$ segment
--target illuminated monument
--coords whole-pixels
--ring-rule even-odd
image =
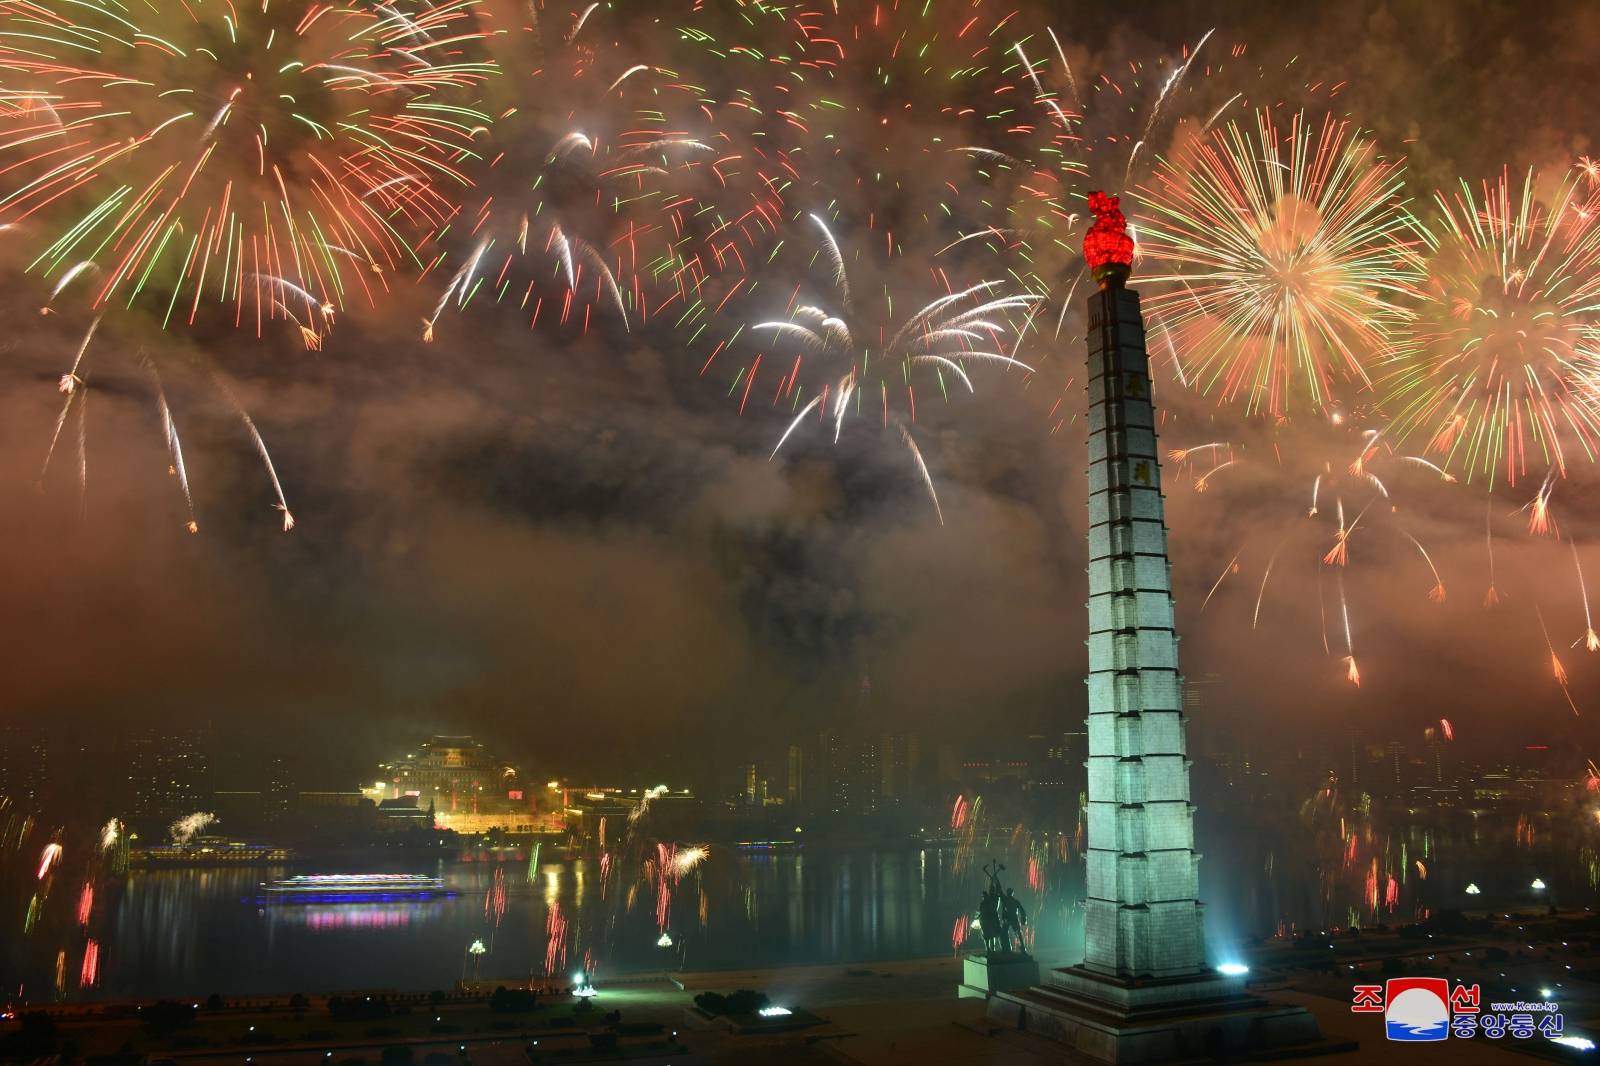
[[[1316,1023],[1303,1008],[1274,1006],[1245,993],[1241,978],[1220,976],[1206,961],[1186,745],[1163,500],[1144,329],[1138,294],[1126,288],[1134,247],[1116,198],[1095,192],[1089,200],[1097,219],[1085,238],[1085,256],[1100,287],[1088,304],[1088,799],[1084,961],[1049,973],[1044,984],[991,998],[990,1017],[1064,1042],[1089,1057],[1112,1062],[1151,1062],[1319,1041]]]

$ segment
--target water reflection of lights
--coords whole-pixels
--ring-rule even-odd
[[[414,921],[426,921],[436,917],[440,908],[427,906],[371,905],[313,906],[291,909],[263,908],[262,912],[275,924],[300,926],[316,932],[347,929],[385,930],[410,927]]]

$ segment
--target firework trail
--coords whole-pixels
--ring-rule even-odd
[[[0,4],[0,66],[9,74],[0,96],[0,222],[20,226],[37,251],[30,265],[59,291],[76,278],[93,274],[95,308],[149,302],[167,324],[176,316],[195,323],[204,300],[231,307],[231,324],[261,326],[289,309],[261,279],[279,277],[304,294],[307,320],[357,293],[372,302],[386,287],[385,273],[418,261],[413,241],[434,234],[454,213],[475,131],[489,124],[469,98],[492,68],[473,57],[476,0],[293,9],[279,0],[241,6],[215,0],[132,8],[102,0],[54,6],[10,0]]]
[[[1282,131],[1271,110],[1258,111],[1253,130],[1234,123],[1185,145],[1174,159],[1160,161],[1149,183],[1138,186],[1140,252],[1154,267],[1147,284],[1157,292],[1145,304],[1152,322],[1187,359],[1186,379],[1198,390],[1278,417],[1291,411],[1295,395],[1303,393],[1315,411],[1331,403],[1341,378],[1361,387],[1370,384],[1365,358],[1386,349],[1402,314],[1397,302],[1414,297],[1422,277],[1415,227],[1402,196],[1403,164],[1380,156],[1372,140],[1331,115],[1318,125],[1297,112]]]
[[[59,378],[58,391],[65,397],[54,424],[37,482],[42,487],[60,443],[69,416],[77,411],[76,433],[80,511],[86,502],[87,480],[87,370],[88,349],[102,319],[97,316],[78,347],[71,369]],[[187,514],[186,529],[191,533],[198,533],[198,524],[180,436],[167,397],[164,384],[154,359],[141,349],[134,361],[149,377],[168,461],[168,473],[177,479]],[[220,375],[211,374],[211,383],[227,401],[243,424],[263,462],[277,498],[276,508],[283,512],[285,532],[293,528],[294,519],[287,506],[279,479],[264,441],[252,419]]]
[[[1196,491],[1203,493],[1210,487],[1211,478],[1221,471],[1236,465],[1239,460],[1229,459],[1213,467],[1203,476],[1197,479],[1194,485]]]
[[[1239,572],[1239,557],[1236,553],[1224,567],[1202,602],[1201,613],[1203,613],[1217,590],[1228,575]]]
[[[1179,463],[1185,462],[1195,453],[1208,451],[1227,450],[1231,448],[1231,443],[1224,441],[1218,441],[1181,448],[1170,449],[1168,453],[1169,460]]]
[[[85,945],[80,971],[80,987],[88,988],[98,983],[99,975],[99,945],[95,939],[89,938]]]
[[[1357,517],[1356,522],[1346,525],[1343,500],[1340,496],[1336,501],[1336,510],[1338,524],[1333,545],[1323,557],[1323,564],[1343,567],[1347,565],[1348,555],[1348,540],[1365,509]]]
[[[283,531],[287,533],[295,527],[296,521],[287,504],[280,480],[264,440],[250,415],[224,380],[219,376],[214,376],[213,381],[218,390],[227,400],[247,432],[261,459],[277,500],[274,509],[281,511],[283,516],[282,525]]]
[[[188,516],[186,527],[191,534],[198,533],[198,524],[186,469],[180,438],[168,404],[164,389],[153,362],[147,362],[156,392],[158,408],[170,461],[169,473],[176,478],[183,496]]]
[[[91,342],[104,315],[97,315],[91,323],[75,354],[71,369],[60,378],[58,386],[60,392],[71,396],[84,382],[79,373]]]
[[[1500,599],[1495,580],[1495,564],[1492,533],[1492,497],[1485,497],[1485,538],[1488,564],[1489,584],[1484,598],[1483,605],[1486,610],[1497,605]]]
[[[1262,604],[1267,585],[1277,560],[1278,554],[1282,546],[1282,541],[1274,549],[1267,562],[1258,591],[1252,616],[1252,630],[1257,629]]]
[[[1148,141],[1161,113],[1163,105],[1171,92],[1187,73],[1200,51],[1216,30],[1207,30],[1188,54],[1183,63],[1173,70],[1159,92],[1139,138],[1131,149],[1124,175],[1124,185],[1130,184],[1136,160],[1141,149]]]
[[[98,273],[98,267],[90,260],[82,260],[63,272],[52,289],[49,297],[45,305],[40,308],[41,314],[48,314],[53,312],[52,303],[79,275]]]
[[[68,416],[75,402],[81,399],[80,392],[76,388],[71,392],[67,393],[53,430],[50,442],[45,455],[36,483],[42,488]]]
[[[1354,652],[1348,605],[1345,593],[1342,574],[1338,574],[1337,583],[1342,624],[1345,639],[1346,655],[1344,660],[1347,668],[1347,677],[1352,685],[1359,687],[1361,682]]]
[[[1585,633],[1571,646],[1576,647],[1581,641],[1589,652],[1600,651],[1600,634],[1597,634],[1593,624],[1590,602],[1587,593],[1586,584],[1576,543],[1575,541],[1569,541],[1579,585],[1580,594],[1585,616]]]
[[[932,479],[925,462],[917,445],[909,430],[901,421],[898,427],[904,442],[911,454],[930,496],[940,525],[944,525],[942,510]]]
[[[290,532],[295,526],[295,519],[287,504],[282,487],[264,440],[247,412],[239,410],[239,416],[250,435],[261,458],[268,474],[278,501],[275,507],[283,513],[282,527],[284,532]]]
[[[1546,463],[1564,475],[1573,454],[1593,458],[1600,423],[1593,386],[1600,353],[1600,189],[1581,190],[1577,175],[1564,176],[1549,195],[1541,196],[1539,175],[1530,169],[1518,187],[1507,170],[1476,192],[1465,181],[1453,195],[1435,194],[1438,222],[1426,236],[1427,276],[1417,314],[1403,318],[1378,384],[1398,436],[1423,438],[1444,467],[1514,483],[1534,463]]]
[[[44,847],[41,853],[36,873],[36,880],[43,881],[46,877],[60,862],[63,854],[63,846],[58,842],[53,841]]]
[[[1535,611],[1549,656],[1553,675],[1575,717],[1582,717],[1570,693],[1568,674],[1555,651],[1539,604],[1535,603]]]
[[[1536,536],[1560,536],[1554,524],[1549,505],[1553,493],[1556,471],[1553,467],[1547,474],[1537,494],[1524,508],[1529,513],[1528,532]]]
[[[87,408],[89,396],[86,388],[78,399],[77,406],[77,445],[79,496],[79,518],[84,521],[87,517],[88,450],[87,445]]]
[[[1446,588],[1431,557],[1418,539],[1407,531],[1401,530],[1402,534],[1412,543],[1428,566],[1433,577],[1434,583],[1428,594],[1429,601],[1436,603],[1444,603],[1446,599]]]
[[[559,902],[552,902],[549,907],[546,925],[546,938],[545,975],[551,977],[564,970],[567,956],[567,937],[568,923],[562,912]]]
[[[58,390],[65,396],[37,481],[42,485],[47,474],[67,418],[86,381],[82,375],[84,358],[99,326],[102,316],[95,316],[77,349],[70,369],[59,379]],[[84,431],[80,420],[80,433]]]

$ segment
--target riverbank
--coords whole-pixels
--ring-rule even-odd
[[[124,1055],[124,1061],[197,1064],[250,1062],[264,1066],[533,1066],[558,1063],[725,1064],[759,1062],[766,1066],[853,1063],[862,1066],[1043,1066],[1063,1062],[1061,1048],[1026,1033],[1000,1029],[987,1021],[982,1001],[955,999],[961,960],[949,957],[853,966],[776,967],[687,973],[598,984],[594,999],[579,1001],[568,990],[544,989],[532,1010],[496,1009],[487,995],[387,995],[381,992],[331,997],[257,997],[198,1006],[189,1022],[157,1034],[132,1004],[73,1005],[50,1009],[59,1037],[83,1058]],[[1560,1061],[1580,1054],[1539,1041],[1452,1040],[1436,1045],[1397,1045],[1384,1040],[1381,1020],[1349,1010],[1349,983],[1382,968],[1384,958],[1402,958],[1408,973],[1428,960],[1414,956],[1415,945],[1396,933],[1364,937],[1358,962],[1342,962],[1343,976],[1295,966],[1295,948],[1276,945],[1251,956],[1256,991],[1311,1010],[1329,1042],[1355,1049],[1329,1057],[1330,1062],[1508,1063],[1534,1056]],[[743,988],[763,991],[774,1004],[808,1016],[805,1026],[771,1033],[718,1022],[694,1011],[694,996],[709,991],[728,993]],[[1589,979],[1581,976],[1562,983],[1574,997],[1570,1027],[1590,1014]],[[1451,945],[1457,960],[1505,943],[1499,935]],[[1508,981],[1521,969],[1559,965],[1541,951],[1507,965]],[[1538,933],[1542,937],[1576,927],[1559,920]],[[3,1027],[6,1039],[20,1024],[14,1020]]]

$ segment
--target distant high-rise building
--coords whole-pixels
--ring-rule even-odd
[[[916,787],[916,769],[920,760],[920,737],[914,733],[896,733],[883,736],[880,747],[881,773],[881,798],[886,807],[901,808],[913,803]]]
[[[264,797],[264,818],[269,825],[279,825],[290,821],[296,791],[294,779],[290,772],[288,760],[284,755],[269,757],[266,789]]]
[[[855,745],[856,805],[855,813],[866,815],[876,814],[882,806],[882,754],[876,737],[860,741]]]
[[[855,812],[855,771],[850,744],[839,730],[828,729],[821,732],[818,741],[817,759],[819,794],[816,798],[820,811],[830,814],[845,814]]]
[[[28,725],[14,723],[0,727],[0,796],[5,796],[30,809],[37,806],[46,787],[48,764],[48,747],[41,731]]]
[[[798,744],[789,744],[787,755],[787,801],[789,808],[799,810],[807,799],[805,787],[805,754],[803,746]]]
[[[1426,759],[1424,774],[1427,784],[1437,786],[1442,785],[1445,780],[1444,753],[1442,739],[1437,728],[1431,728],[1426,731]]]
[[[743,792],[745,802],[752,805],[758,803],[758,768],[756,763],[749,763],[744,766],[744,783]]]
[[[890,772],[885,765],[884,741],[876,737],[863,738],[835,729],[820,731],[809,778],[803,785],[808,804],[815,813],[835,815],[870,815],[878,813],[886,804],[885,784]],[[902,740],[895,743],[906,750],[906,765],[894,776],[895,788],[910,787],[911,764],[914,741]],[[791,748],[791,789],[794,783],[794,752]]]
[[[1407,785],[1407,759],[1405,746],[1397,741],[1390,741],[1385,748],[1385,782],[1392,794],[1398,794],[1404,791]]]
[[[1085,730],[1062,731],[1054,745],[1047,749],[1043,765],[1035,775],[1036,779],[1042,782],[1048,777],[1049,781],[1064,790],[1071,797],[1083,792],[1087,786],[1086,762],[1088,755],[1088,738]]]
[[[159,831],[176,818],[207,810],[212,798],[210,735],[208,728],[178,729],[148,728],[135,731],[129,739],[127,753],[133,824],[149,832]]]

